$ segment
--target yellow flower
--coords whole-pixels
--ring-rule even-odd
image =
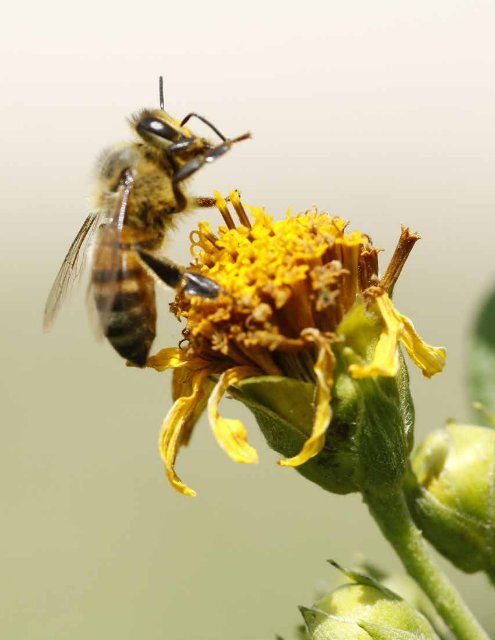
[[[227,390],[244,380],[264,376],[282,376],[314,384],[316,398],[311,432],[298,455],[280,460],[283,466],[300,466],[320,452],[325,443],[326,431],[332,420],[332,391],[339,353],[353,353],[347,370],[355,380],[379,376],[394,377],[399,370],[399,344],[403,346],[427,378],[442,370],[445,359],[445,349],[430,347],[421,340],[410,321],[394,308],[390,295],[410,251],[419,237],[404,227],[397,248],[382,279],[378,273],[378,251],[368,236],[359,231],[348,231],[346,220],[313,210],[295,216],[289,212],[284,220],[274,221],[262,208],[248,207],[250,218],[235,191],[230,194],[230,201],[241,223],[236,225],[225,200],[217,193],[217,206],[226,222],[215,233],[208,222],[200,222],[199,229],[191,234],[193,269],[217,282],[222,290],[217,299],[211,299],[179,293],[171,307],[177,318],[185,320],[184,341],[180,347],[164,349],[149,359],[148,365],[158,370],[174,369],[173,388],[174,404],[164,421],[160,437],[160,450],[172,485],[183,494],[196,495],[176,475],[174,465],[179,448],[187,443],[197,419],[206,407],[211,427],[222,448],[237,462],[253,463],[258,461],[257,452],[248,444],[245,428],[239,420],[223,418],[218,409],[221,398]],[[379,328],[371,338],[349,321],[351,311],[361,313],[368,325]]]

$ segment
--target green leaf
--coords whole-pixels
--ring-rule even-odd
[[[468,367],[469,375],[469,390],[472,402],[480,403],[490,414],[495,414],[495,288],[485,300],[476,319],[471,338]],[[481,420],[486,426],[490,426],[490,419],[481,412]],[[476,417],[480,422],[480,413]]]

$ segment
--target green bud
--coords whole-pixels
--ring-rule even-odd
[[[359,573],[346,571],[349,582],[339,587],[318,601],[310,608],[301,607],[301,612],[312,640],[383,640],[438,640],[438,637],[428,622],[421,614],[395,594],[370,577]]]
[[[495,574],[495,502],[493,498],[495,489],[495,430],[491,428],[457,424],[448,424],[446,428],[430,434],[414,454],[412,464],[416,478],[407,483],[408,501],[414,518],[426,537],[435,548],[454,563],[457,567],[466,572],[486,571],[493,578]]]
[[[440,637],[447,637],[449,632],[444,622],[429,599],[414,580],[406,574],[400,573],[394,573],[390,574],[386,573],[377,567],[362,559],[357,565],[360,572],[365,573],[381,583],[381,585],[398,595],[427,619],[432,627]]]

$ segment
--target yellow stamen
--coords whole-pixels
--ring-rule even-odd
[[[239,196],[239,192],[236,190],[232,190],[229,195],[229,197],[242,225],[246,227],[251,228],[251,224],[242,204]]]
[[[219,444],[232,459],[237,462],[252,464],[258,462],[258,455],[255,449],[247,443],[247,432],[241,420],[223,418],[219,413],[218,406],[224,394],[228,388],[244,379],[260,375],[260,371],[256,368],[239,366],[229,369],[222,374],[211,394],[208,403],[208,414],[210,425]]]
[[[235,224],[232,218],[228,209],[226,201],[221,194],[217,191],[215,191],[216,206],[220,212],[225,221],[227,225],[228,229],[235,229]]]
[[[331,420],[331,392],[333,384],[333,372],[335,364],[335,358],[329,341],[322,336],[318,330],[310,328],[303,331],[301,335],[318,346],[318,356],[314,367],[314,371],[317,378],[316,393],[316,409],[311,434],[305,443],[300,453],[292,458],[282,459],[277,462],[282,466],[295,467],[303,464],[320,452],[324,445],[326,432]]]

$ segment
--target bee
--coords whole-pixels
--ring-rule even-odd
[[[205,118],[196,113],[189,113],[180,121],[173,118],[164,110],[163,81],[160,76],[160,109],[145,109],[131,117],[129,123],[137,137],[135,141],[116,145],[103,152],[96,167],[94,212],[87,217],[68,251],[48,296],[44,316],[44,329],[50,328],[74,281],[79,278],[91,247],[90,297],[94,300],[100,329],[112,346],[122,357],[138,366],[144,366],[156,333],[155,281],[162,282],[172,288],[208,298],[218,297],[220,287],[210,279],[174,263],[163,255],[163,245],[178,215],[194,208],[215,206],[214,198],[189,197],[183,183],[204,166],[224,155],[235,143],[250,137],[249,132],[233,139],[227,138]],[[208,126],[220,139],[218,145],[194,134],[185,124],[194,117]]]

